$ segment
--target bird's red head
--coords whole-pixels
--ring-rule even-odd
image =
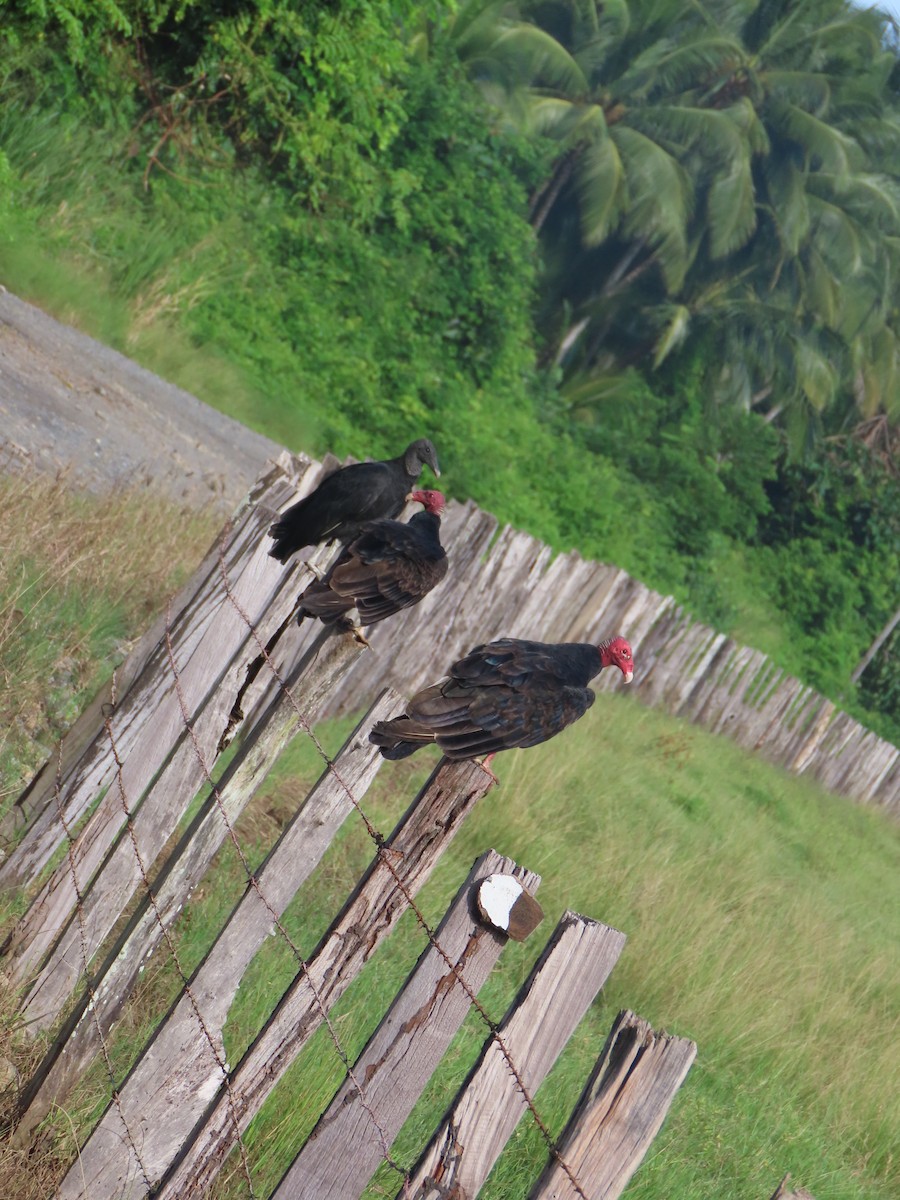
[[[428,489],[414,490],[408,497],[409,500],[417,502],[423,505],[426,511],[438,515],[442,513],[445,507],[446,501],[444,495],[439,491]]]
[[[622,673],[626,683],[630,683],[633,677],[633,657],[630,643],[623,637],[618,635],[600,643],[599,648],[602,667],[616,666]]]

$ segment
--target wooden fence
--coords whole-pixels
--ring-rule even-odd
[[[504,1018],[495,1022],[477,995],[507,941],[504,922],[488,921],[475,901],[487,877],[511,876],[524,896],[540,884],[535,874],[490,850],[477,861],[437,929],[429,927],[416,898],[442,853],[493,781],[477,763],[440,764],[388,838],[379,834],[361,803],[383,760],[366,737],[373,722],[399,711],[401,695],[384,687],[333,762],[318,745],[313,724],[325,710],[359,703],[357,664],[371,655],[350,638],[328,636],[317,624],[288,622],[297,593],[330,556],[328,547],[285,572],[266,556],[265,530],[273,512],[317,481],[318,466],[289,459],[270,470],[191,580],[20,798],[3,831],[17,840],[0,867],[0,886],[23,888],[30,903],[4,943],[4,976],[20,993],[25,1029],[54,1034],[45,1055],[20,1094],[12,1138],[26,1147],[53,1106],[64,1104],[93,1060],[106,1063],[110,1100],[55,1193],[61,1200],[154,1197],[171,1200],[207,1195],[226,1160],[243,1175],[247,1195],[254,1196],[254,1162],[245,1131],[315,1031],[324,1026],[346,1066],[346,1081],[273,1192],[278,1199],[359,1196],[381,1163],[395,1171],[397,1195],[418,1200],[475,1197],[520,1118],[529,1112],[546,1141],[547,1165],[530,1196],[618,1196],[656,1133],[697,1051],[692,1041],[655,1033],[634,1013],[620,1013],[569,1125],[555,1143],[533,1097],[606,978],[624,945],[624,935],[595,920],[566,912]],[[408,910],[414,914],[429,944],[357,1061],[348,1058],[329,1013]],[[304,956],[281,918],[349,815],[364,823],[374,848],[371,864],[311,955]],[[283,746],[296,735],[312,738],[323,757],[324,772],[259,867],[251,870],[235,824]],[[401,1166],[391,1156],[395,1137],[468,1011],[484,1023],[483,1053],[417,1163]],[[180,962],[175,922],[225,840],[231,843],[245,869],[247,888],[197,969],[188,974]],[[292,953],[297,972],[249,1048],[234,1067],[226,1062],[223,1029],[241,981],[265,939],[274,933]],[[169,955],[182,988],[123,1079],[110,1060],[109,1037],[153,952]],[[523,556],[505,534],[482,563],[492,530],[454,546],[453,527],[468,510],[460,508],[447,523],[455,568],[470,577],[508,578],[512,597],[521,597]],[[431,663],[442,661],[450,631],[424,622],[439,645],[426,653]],[[223,770],[220,755],[235,736],[239,739]]]

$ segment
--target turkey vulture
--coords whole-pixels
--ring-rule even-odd
[[[318,617],[327,624],[342,624],[349,628],[372,624],[418,602],[444,578],[448,564],[446,553],[440,542],[440,515],[445,506],[445,498],[439,491],[417,490],[407,498],[424,505],[424,511],[414,514],[408,523],[384,519],[367,524],[323,579],[312,583],[299,598],[298,624],[306,616]]]
[[[269,534],[275,541],[268,554],[284,564],[296,550],[328,540],[338,539],[346,543],[357,537],[365,523],[376,519],[396,517],[402,510],[407,496],[426,463],[438,477],[440,473],[435,448],[429,439],[420,439],[410,444],[400,457],[389,460],[351,464],[326,477],[312,493],[289,508],[270,526]]]
[[[552,737],[588,711],[596,696],[586,685],[603,667],[618,666],[627,682],[632,680],[633,662],[630,644],[618,635],[595,645],[572,643],[549,644],[506,637],[478,646],[452,665],[447,676],[417,693],[409,702],[404,715],[389,721],[376,722],[369,737],[386,759],[402,759],[427,744],[436,743],[448,759],[471,759],[509,748],[534,746]]]

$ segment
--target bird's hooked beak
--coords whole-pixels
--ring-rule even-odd
[[[624,681],[627,684],[631,682],[633,678],[633,671],[627,670],[628,671],[623,671]]]

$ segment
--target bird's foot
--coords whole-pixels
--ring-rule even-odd
[[[371,648],[369,643],[363,631],[360,615],[356,607],[354,607],[343,615],[340,621],[340,627],[351,634],[356,642],[366,648]]]
[[[302,567],[306,567],[319,583],[325,578],[326,571],[324,570],[315,563],[308,560],[302,560],[299,565]]]
[[[495,785],[500,786],[500,781],[496,774],[491,770],[489,765],[494,757],[496,752],[492,752],[482,758],[474,760],[490,778]]]

